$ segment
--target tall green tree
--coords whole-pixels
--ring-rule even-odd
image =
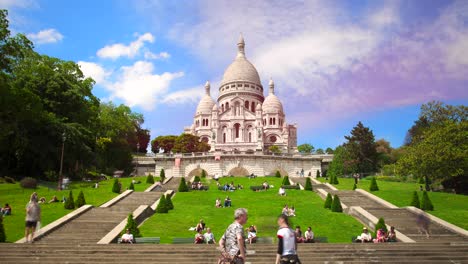
[[[318,154],[325,154],[325,152],[322,148],[318,148],[320,149],[317,149],[315,153]]]
[[[207,143],[200,141],[200,137],[193,135],[184,133],[177,137],[175,144],[173,148],[173,152],[182,153],[200,152],[204,152],[209,151],[210,147]]]
[[[333,159],[329,166],[329,168],[327,172],[328,177],[341,176],[345,175],[354,171],[356,171],[357,167],[355,161],[351,159],[350,154],[347,149],[343,146],[338,146],[335,150]]]
[[[331,148],[329,147],[324,151],[328,154],[333,154],[334,152],[335,151]]]
[[[347,141],[344,146],[350,154],[350,158],[348,161],[356,165],[354,172],[375,172],[377,168],[377,164],[378,154],[377,155],[375,140],[373,132],[369,128],[364,126],[361,122],[357,122],[359,123],[352,129],[350,136],[344,136]]]
[[[314,151],[314,147],[310,144],[308,143],[304,143],[306,144],[302,144],[298,146],[297,145],[297,150],[301,153],[308,154],[312,153]]]

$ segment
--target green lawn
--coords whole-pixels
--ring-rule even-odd
[[[442,219],[465,229],[468,229],[468,196],[438,192],[430,192],[429,196],[434,206],[435,210],[430,212],[432,214]],[[375,195],[390,202],[399,207],[409,206],[412,196],[413,191],[418,191],[420,195],[420,200],[422,196],[422,192],[419,192],[419,188],[420,184],[413,183],[382,181],[377,181],[379,191],[371,192]],[[339,189],[348,190],[352,190],[354,179],[350,178],[339,178],[339,184],[334,186]],[[358,184],[358,188],[369,191],[370,179],[364,177]],[[325,182],[324,178],[319,178],[320,181]]]
[[[45,187],[39,187],[35,190],[29,189],[24,189],[20,187],[19,183],[13,184],[0,184],[0,206],[9,203],[12,208],[13,214],[5,217],[3,222],[6,232],[8,242],[13,242],[23,237],[24,235],[25,207],[32,192],[36,191],[39,198],[44,196],[48,202],[55,194],[60,201],[64,195],[68,198],[69,190],[59,191]],[[82,189],[87,204],[91,204],[95,206],[98,206],[118,195],[111,192],[113,180],[101,181],[98,189],[92,189],[93,183],[78,182],[71,185],[72,192],[75,200]],[[44,226],[71,212],[72,211],[64,209],[63,203],[57,203],[47,204],[41,204],[42,214],[41,225]],[[142,184],[135,184],[135,191],[142,191],[151,185],[146,183],[146,177],[139,177],[135,180],[140,180]],[[129,186],[132,178],[121,178],[123,191]]]
[[[257,225],[259,236],[276,237],[277,226],[276,221],[285,203],[295,207],[297,216],[292,218],[293,225],[300,225],[304,233],[309,225],[317,236],[327,236],[330,242],[349,242],[351,237],[360,231],[362,227],[360,223],[350,216],[340,213],[333,213],[323,208],[324,201],[314,192],[295,190],[287,190],[287,197],[280,197],[277,193],[282,179],[271,177],[266,178],[266,180],[275,187],[267,191],[253,192],[248,187],[252,185],[261,185],[265,178],[248,179],[249,178],[220,178],[221,183],[234,181],[235,185],[239,183],[244,185],[244,189],[232,192],[218,191],[214,181],[209,182],[210,191],[193,191],[186,193],[176,193],[173,202],[175,209],[166,214],[156,214],[146,221],[140,229],[143,236],[150,237],[161,237],[161,243],[171,243],[173,237],[194,237],[195,232],[187,229],[195,226],[200,219],[204,219],[207,227],[211,227],[217,239],[221,237],[225,229],[233,220],[233,213],[235,208],[244,207],[249,210],[249,220],[245,227],[249,225]],[[215,201],[218,196],[223,202],[227,195],[231,197],[233,208],[215,208]]]

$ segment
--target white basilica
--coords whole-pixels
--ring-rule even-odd
[[[184,132],[199,136],[204,141],[210,144],[212,151],[266,151],[270,146],[275,145],[279,147],[283,153],[295,153],[297,145],[297,126],[286,123],[285,115],[282,104],[275,94],[274,82],[270,79],[268,96],[264,97],[264,90],[258,72],[252,63],[247,60],[244,49],[245,45],[244,38],[240,36],[236,58],[226,70],[219,88],[219,95],[216,103],[210,95],[210,82],[205,83],[205,94],[198,104],[194,118],[194,123],[189,127],[184,128]]]

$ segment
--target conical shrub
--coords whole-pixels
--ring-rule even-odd
[[[340,200],[338,196],[338,195],[335,194],[333,198],[333,201],[331,207],[331,211],[334,212],[341,212],[343,211]]]
[[[304,189],[306,190],[313,191],[313,187],[311,181],[312,180],[308,177],[307,176],[305,185]]]
[[[78,208],[86,204],[86,203],[83,191],[80,191],[80,192],[75,202],[75,206]]]
[[[334,180],[334,174],[332,174],[329,178],[328,180],[330,184],[333,184]]]
[[[369,189],[371,192],[376,191],[380,190],[379,189],[379,188],[377,184],[376,178],[374,176],[371,180],[370,188]]]
[[[202,169],[201,178],[206,178],[207,174],[206,176],[206,172],[207,171],[203,170]]]
[[[67,209],[71,210],[75,208],[75,207],[72,191],[70,191],[69,194],[69,196],[64,205],[64,208]]]
[[[133,182],[131,182],[128,188],[130,190],[134,190],[134,186]]]
[[[289,186],[290,184],[289,177],[288,176],[284,176],[282,183],[283,186]]]
[[[354,182],[353,189],[351,190],[356,190],[357,188],[357,186]]]
[[[161,168],[160,175],[160,182],[163,183],[164,183],[165,177],[166,179],[164,167],[162,170]]]
[[[423,194],[421,202],[421,207],[419,208],[425,211],[433,211],[434,209],[434,207],[426,191],[424,191]]]
[[[201,180],[199,176],[195,176],[193,181],[196,182],[200,182]]]
[[[165,195],[162,195],[160,198],[158,205],[156,209],[156,213],[167,213],[168,211],[167,205],[166,202]]]
[[[166,207],[169,211],[170,210],[174,209],[174,205],[173,205],[171,196],[170,195],[166,195]]]
[[[178,188],[178,192],[188,192],[188,187],[186,183],[185,178],[181,178],[181,180]]]
[[[330,209],[333,201],[332,195],[329,193],[328,193],[324,204],[324,208],[326,208]]]
[[[117,178],[115,178],[113,183],[112,192],[116,193],[120,193],[121,189],[120,191],[121,187]]]
[[[3,216],[4,215],[0,214],[0,242],[5,242],[6,240],[6,233],[4,227],[3,220]]]
[[[413,194],[412,199],[410,205],[411,206],[413,206],[417,208],[420,208],[421,206],[419,198],[417,191],[414,191]]]
[[[278,170],[277,172],[276,170],[275,177],[280,178],[281,178],[281,174]]]
[[[133,217],[133,214],[129,214],[129,215],[127,218],[127,223],[124,229],[121,233],[123,235],[125,232],[126,234],[126,229],[129,229],[131,234],[133,234],[134,237],[141,237],[141,235],[137,224]]]
[[[386,234],[387,232],[388,231],[385,223],[384,218],[379,218],[379,219],[376,225],[375,226],[375,233],[376,231],[376,234],[379,229],[383,229],[385,232]]]
[[[339,184],[338,177],[335,175],[333,178],[333,183],[334,185],[338,185]]]
[[[154,178],[152,174],[149,174],[146,179],[146,183],[149,184],[154,184]]]

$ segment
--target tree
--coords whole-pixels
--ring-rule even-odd
[[[0,214],[0,243],[2,243],[6,241],[6,233],[4,228],[3,219],[3,214]]]
[[[310,144],[306,143],[304,144],[300,144],[302,145],[297,146],[297,150],[301,153],[305,154],[309,154],[313,152],[314,151],[314,147]]]
[[[275,174],[275,177],[280,178],[281,178],[281,174],[279,170],[277,170]]]
[[[375,142],[377,155],[378,155],[377,163],[379,168],[381,168],[388,164],[394,163],[396,161],[392,159],[392,154],[393,150],[389,142],[384,139],[380,139]]]
[[[369,128],[364,126],[361,122],[357,122],[359,123],[352,129],[350,136],[344,136],[347,141],[344,145],[349,154],[349,159],[344,160],[356,165],[355,169],[351,172],[375,172],[377,168],[377,163],[378,153],[377,155],[375,140],[373,132]]]
[[[331,177],[330,175],[329,182],[330,184],[334,184],[335,185],[339,184],[339,182],[337,176],[333,175]]]
[[[65,209],[69,209],[70,210],[75,208],[75,207],[72,191],[70,191],[69,194],[69,196],[67,200],[65,201],[64,206]]]
[[[159,198],[159,202],[155,211],[157,213],[168,213],[168,210],[165,195],[161,195],[160,200]]]
[[[289,177],[288,176],[284,176],[282,183],[283,186],[289,186],[290,184]]]
[[[328,172],[327,172],[329,177],[336,176],[342,176],[351,172],[356,171],[357,167],[355,162],[351,159],[349,151],[343,146],[338,146],[335,150],[333,159],[329,166]]]
[[[369,189],[371,192],[376,191],[380,190],[379,189],[378,185],[377,184],[376,178],[374,177],[372,177]]]
[[[333,201],[331,207],[331,211],[334,212],[341,212],[343,211],[340,200],[338,196],[338,195],[335,194],[333,198]]]
[[[200,141],[200,137],[193,135],[184,133],[179,136],[178,136],[176,140],[173,148],[172,151],[178,153],[204,152],[208,151],[210,148],[208,144],[204,142]]]
[[[78,208],[86,204],[86,203],[83,191],[80,191],[80,192],[75,203],[75,206]]]
[[[154,178],[152,174],[149,174],[146,178],[146,183],[149,184],[154,184]]]
[[[132,213],[130,213],[127,218],[127,223],[124,229],[121,233],[122,236],[125,232],[126,234],[126,230],[129,229],[130,233],[135,237],[141,237],[141,235],[137,224],[134,218]]]
[[[128,188],[128,190],[134,190],[134,186],[133,182],[131,182]]]
[[[202,170],[201,174],[201,178],[206,178],[206,171],[204,170]]]
[[[419,208],[421,207],[419,197],[417,191],[414,191],[413,194],[412,199],[410,205],[411,206],[415,206],[413,207]]]
[[[186,183],[185,178],[181,178],[181,180],[178,188],[178,192],[188,192],[188,187]]]
[[[161,183],[164,183],[164,181],[166,177],[165,176],[165,171],[163,167],[160,172],[160,179]]]
[[[425,211],[433,211],[434,209],[434,207],[429,197],[427,192],[425,191],[424,190],[421,202],[421,207],[419,208]]]
[[[379,229],[383,229],[385,232],[386,233],[388,232],[385,222],[384,218],[379,218],[379,219],[376,225],[375,226],[375,231],[376,233]]]
[[[154,139],[151,143],[151,148],[153,153],[159,153],[161,149],[164,153],[170,153],[172,150],[176,142],[177,138],[177,136],[173,135],[169,135],[165,136],[159,136]]]
[[[324,151],[328,154],[334,154],[334,150],[331,148],[329,147]]]
[[[305,185],[304,189],[306,190],[313,191],[313,187],[311,181],[312,180],[308,177],[307,176]]]
[[[171,195],[166,195],[166,207],[169,211],[170,210],[174,209],[174,206],[172,202]]]
[[[272,146],[271,146],[267,149],[272,153],[277,154],[281,153],[281,150],[278,146],[274,145]]]
[[[121,189],[121,186],[117,178],[115,178],[113,183],[112,192],[116,193],[120,193]]]
[[[324,204],[324,208],[329,208],[330,210],[333,200],[333,198],[331,194],[329,193],[328,193]]]
[[[324,150],[321,148],[320,148],[316,150],[316,154],[325,154]]]
[[[195,176],[193,182],[200,182],[201,180],[199,176]]]

